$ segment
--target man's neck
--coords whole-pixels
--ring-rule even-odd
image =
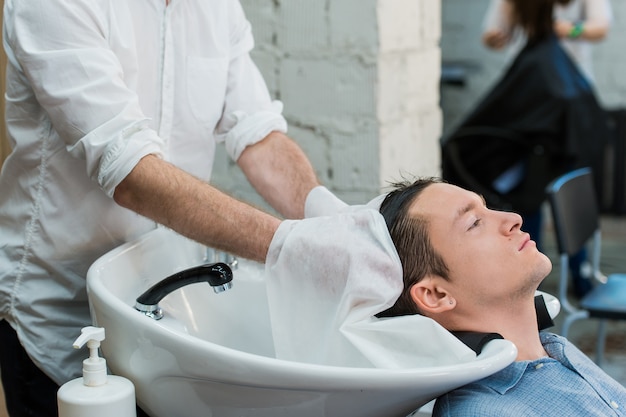
[[[535,360],[547,356],[547,354],[541,343],[538,329],[536,312],[533,305],[532,307],[506,312],[501,315],[503,319],[500,323],[498,333],[508,340],[514,343],[518,350],[517,361],[530,360]]]
[[[441,324],[450,329],[486,333],[496,333],[515,344],[518,350],[517,361],[528,360],[535,360],[548,355],[543,348],[539,335],[536,310],[533,301],[522,300],[514,302],[504,303],[499,307],[494,305],[486,306],[484,311],[459,311],[457,316],[450,322]]]

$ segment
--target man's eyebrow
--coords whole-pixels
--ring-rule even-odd
[[[477,205],[475,201],[472,201],[458,210],[455,219],[455,221],[459,219],[464,215],[470,211],[476,208]],[[475,193],[481,200],[486,207],[486,201],[483,195],[479,194]]]
[[[464,216],[467,213],[476,207],[476,203],[474,202],[470,202],[470,203],[464,206],[458,210],[456,215],[455,220],[457,220]]]

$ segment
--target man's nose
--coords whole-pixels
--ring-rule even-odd
[[[507,234],[518,231],[521,227],[523,222],[522,218],[519,214],[512,212],[502,212],[502,223],[501,225],[503,233]]]

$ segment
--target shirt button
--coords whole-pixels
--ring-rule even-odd
[[[536,370],[541,369],[544,365],[541,363],[540,363],[536,365],[535,368]]]
[[[613,401],[611,401],[610,404],[612,408],[617,409],[619,408],[619,404],[617,402]]]

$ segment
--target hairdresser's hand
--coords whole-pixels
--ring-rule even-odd
[[[484,45],[492,49],[499,50],[505,47],[509,43],[510,39],[510,34],[507,32],[500,29],[492,29],[484,32],[482,39]]]
[[[564,20],[556,20],[554,23],[554,30],[556,34],[559,38],[567,38],[571,33],[574,26],[575,25],[571,22]]]
[[[327,215],[331,215],[337,213],[350,206],[340,199],[324,186],[316,186],[308,195],[305,204],[305,218],[308,218]]]

